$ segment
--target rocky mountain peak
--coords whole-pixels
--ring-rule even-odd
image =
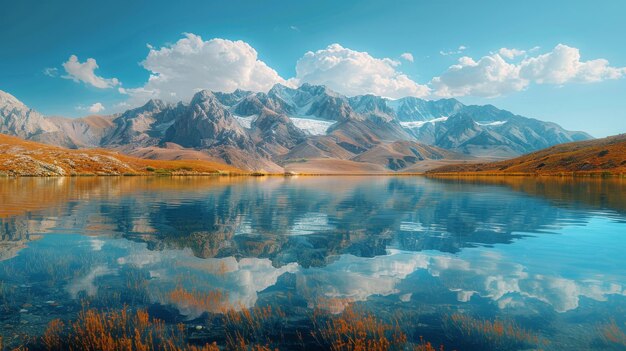
[[[213,100],[217,101],[217,99],[213,93],[211,91],[207,90],[201,90],[194,94],[194,95],[191,100],[190,105],[194,105],[203,103],[209,101],[213,101]]]
[[[0,90],[0,107],[4,107],[10,105],[14,107],[26,107],[24,104],[12,95],[4,91]]]
[[[324,85],[315,85],[307,83],[303,83],[298,89],[300,90],[308,93],[315,96],[322,95],[326,95],[334,97],[342,96]]]
[[[147,103],[142,106],[141,109],[147,111],[161,110],[165,108],[167,104],[161,100],[157,99],[150,99]]]
[[[0,133],[15,135],[24,138],[29,138],[47,132],[54,132],[59,129],[55,124],[46,119],[38,112],[28,107],[12,95],[0,90]]]

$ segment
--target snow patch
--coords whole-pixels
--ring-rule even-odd
[[[312,135],[325,135],[330,127],[336,123],[336,121],[321,120],[317,119],[306,118],[294,117],[290,117],[291,120],[296,127]]]
[[[397,113],[404,101],[403,99],[399,99],[385,98],[386,105],[390,108],[395,112]]]
[[[497,126],[502,125],[508,122],[506,121],[494,121],[492,122],[475,122],[477,125],[482,126]]]
[[[448,118],[447,116],[444,116],[440,117],[425,121],[418,121],[404,122],[400,122],[401,126],[407,128],[418,128],[428,123],[434,123],[446,121]]]
[[[249,129],[251,129],[251,125],[258,116],[257,115],[253,115],[245,117],[241,116],[234,115],[234,117],[242,127]]]

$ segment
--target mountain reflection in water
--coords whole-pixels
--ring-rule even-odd
[[[349,305],[360,304],[379,316],[406,310],[416,315],[414,333],[461,350],[495,347],[466,340],[449,329],[449,316],[460,313],[487,319],[511,319],[551,341],[542,349],[580,349],[617,347],[599,333],[599,326],[612,320],[624,329],[626,301],[626,259],[623,254],[626,225],[626,183],[622,180],[586,180],[547,178],[515,178],[433,179],[418,177],[335,177],[195,178],[128,177],[100,178],[0,179],[0,325],[1,335],[11,335],[17,326],[31,334],[40,334],[51,318],[71,319],[80,309],[81,301],[89,300],[94,305],[124,304],[145,308],[170,322],[203,323],[229,305],[239,309],[280,302],[288,319],[297,324],[316,308],[339,314]],[[189,303],[195,293],[210,297],[210,303]],[[206,338],[219,339],[220,335],[210,334]]]

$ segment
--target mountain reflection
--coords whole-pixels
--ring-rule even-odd
[[[589,191],[589,186],[554,186],[554,180],[524,180],[524,184],[508,183],[490,184],[419,178],[281,178],[272,177],[257,179],[231,178],[139,178],[13,179],[0,181],[0,196],[4,201],[0,208],[1,258],[8,258],[39,234],[63,232],[70,228],[75,233],[121,237],[147,244],[150,250],[179,249],[189,248],[196,257],[268,258],[276,268],[294,262],[304,267],[327,265],[328,256],[347,254],[364,257],[384,255],[389,248],[411,251],[433,250],[455,253],[466,247],[506,244],[527,235],[551,231],[565,224],[585,223],[589,214],[570,210],[585,207],[602,210],[608,203],[620,211],[622,183],[608,181],[593,183],[604,191]]]
[[[214,325],[198,332],[207,340],[223,340],[214,319],[229,309],[236,310],[275,305],[283,310],[290,334],[307,324],[313,310],[338,314],[351,305],[367,308],[377,316],[411,315],[409,324],[438,338],[456,335],[445,323],[455,313],[483,320],[510,319],[552,341],[552,349],[568,349],[561,341],[575,339],[584,346],[597,337],[597,326],[614,319],[620,324],[626,302],[626,277],[623,272],[624,186],[622,180],[579,180],[551,178],[432,179],[419,177],[329,177],[201,178],[118,177],[112,178],[0,179],[0,332],[28,327],[31,334],[41,334],[52,318],[71,319],[86,305],[101,309],[124,305],[145,310],[169,323],[184,322],[194,331],[197,325]],[[456,336],[451,346],[467,350],[472,340]]]

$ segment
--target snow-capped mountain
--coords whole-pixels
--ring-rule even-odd
[[[13,135],[25,138],[32,138],[38,135],[57,131],[58,127],[52,122],[46,119],[38,112],[29,108],[16,98],[10,94],[0,90],[0,133]]]
[[[462,110],[465,106],[455,99],[425,100],[413,97],[407,97],[394,100],[373,95],[363,95],[350,98],[349,101],[352,107],[357,113],[368,116],[375,116],[389,121],[396,120],[404,125],[408,123],[417,122],[422,122],[440,118],[450,116]]]
[[[406,125],[417,139],[429,144],[470,155],[478,156],[507,158],[544,148],[561,143],[591,139],[588,134],[581,132],[573,132],[565,130],[556,124],[537,120],[513,114],[507,111],[498,109],[490,104],[485,106],[465,106],[458,112],[448,117],[442,117],[422,124]]]
[[[7,93],[0,92],[0,132],[70,148],[104,147],[152,158],[171,158],[197,157],[218,160],[243,168],[273,170],[286,168],[307,169],[304,165],[336,162],[330,167],[349,168],[366,164],[369,169],[412,169],[426,160],[449,159],[464,159],[473,157],[506,158],[565,142],[591,139],[587,133],[567,131],[555,124],[525,117],[491,106],[467,106],[454,99],[428,100],[409,97],[394,100],[373,95],[346,97],[323,86],[304,84],[297,89],[277,84],[265,94],[239,90],[228,93],[200,91],[187,103],[168,104],[158,100],[150,100],[145,105],[116,115],[79,118],[44,117]]]

